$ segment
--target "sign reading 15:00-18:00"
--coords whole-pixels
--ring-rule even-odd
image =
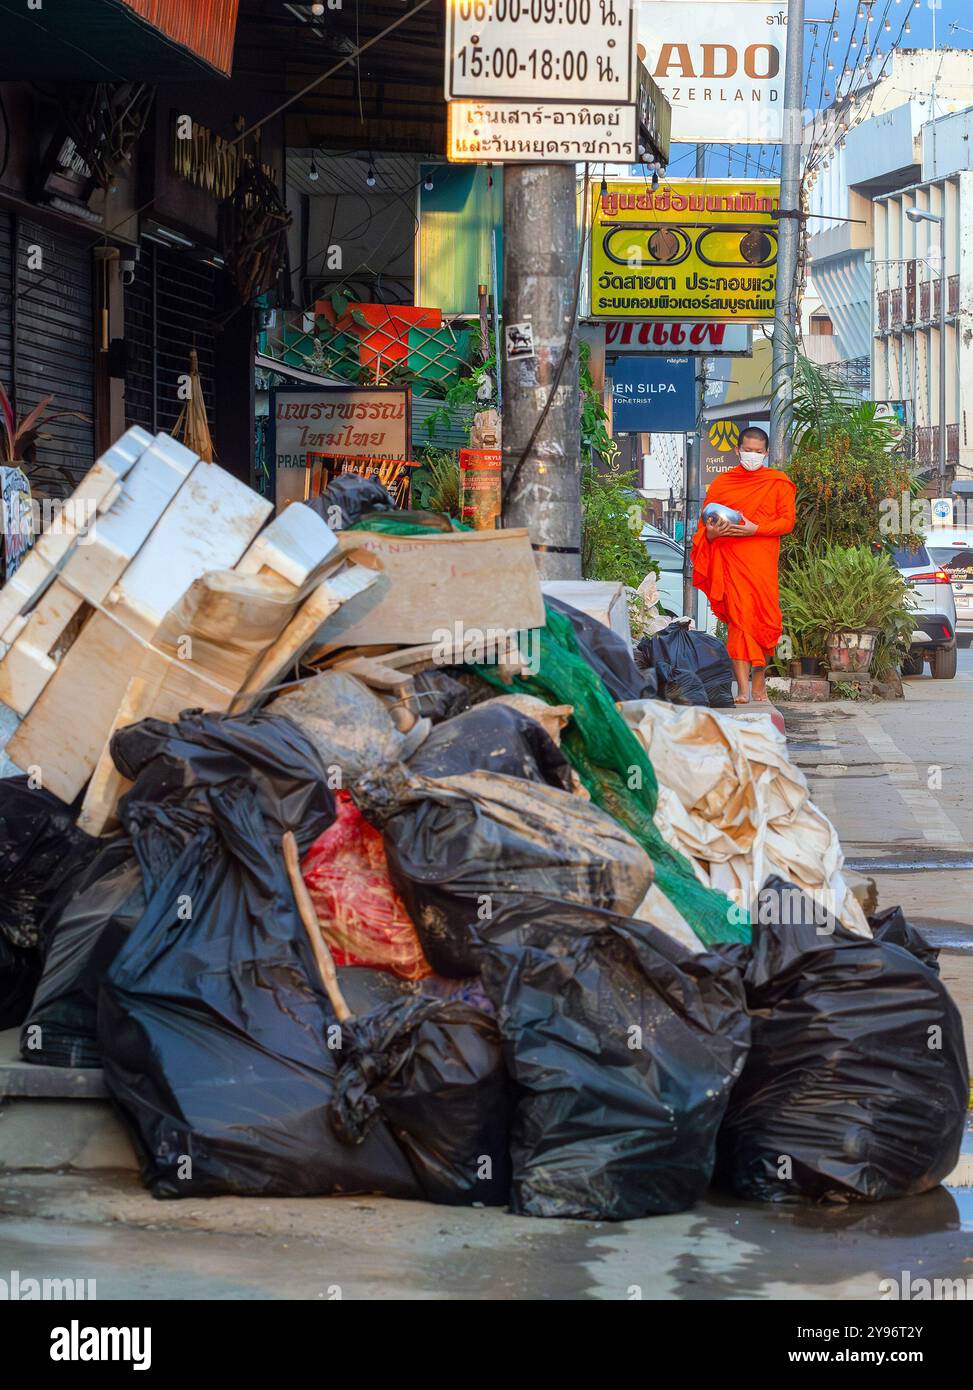
[[[539,50],[533,49],[524,54],[514,49],[495,48],[491,51],[475,46],[463,47],[457,56],[457,66],[461,77],[491,77],[498,81],[505,77],[515,78],[520,74],[528,74],[531,79],[557,80],[563,76],[568,81],[575,77],[582,81],[587,77],[589,65],[588,54],[567,52],[559,56],[549,49]]]
[[[547,99],[615,102],[631,100],[632,73],[633,10],[626,0],[450,0],[447,11],[446,96],[448,100],[467,98]]]

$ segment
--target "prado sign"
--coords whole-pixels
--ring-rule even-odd
[[[677,142],[780,143],[782,133],[787,4],[756,0],[710,0],[706,3],[687,4],[682,0],[638,0],[638,54],[672,106],[672,141]]]

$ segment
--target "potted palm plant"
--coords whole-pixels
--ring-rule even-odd
[[[4,387],[0,382],[0,424],[2,428],[0,435],[0,464],[9,467],[22,467],[25,458],[36,446],[41,421],[54,396],[46,397],[18,423],[10,399]]]
[[[887,554],[867,546],[828,545],[792,564],[781,586],[781,602],[786,621],[826,653],[831,669],[855,674],[870,670],[877,647],[884,654],[894,651],[895,646],[914,626],[914,614],[906,586]]]
[[[49,409],[54,397],[50,395],[44,398],[18,422],[12,403],[2,383],[0,383],[0,466],[18,469],[30,479],[37,447],[48,438],[42,431],[42,425],[69,418],[89,423],[88,417],[78,412],[70,410],[53,411]],[[66,471],[58,470],[64,473],[65,480],[73,487],[72,479]]]

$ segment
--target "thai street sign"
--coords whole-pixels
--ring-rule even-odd
[[[669,355],[675,353],[708,356],[749,356],[752,351],[752,329],[744,324],[690,321],[674,322],[643,322],[609,321],[599,326],[603,330],[605,351],[611,354],[654,353]]]
[[[611,369],[612,381],[612,433],[656,432],[671,433],[694,430],[696,414],[695,389],[695,365],[693,359],[686,357],[645,357],[630,356],[618,362]]]
[[[401,460],[409,456],[411,390],[403,389],[334,388],[323,385],[319,388],[307,386],[279,387],[270,391],[271,450],[275,483],[275,498],[278,510],[293,501],[303,500],[311,483],[312,455],[350,459]]]
[[[643,183],[609,183],[604,192],[592,187],[590,251],[590,317],[594,319],[662,319],[758,323],[773,319],[776,286],[778,180],[701,179],[666,182],[653,191]]]
[[[677,142],[780,143],[782,136],[787,0],[710,0],[705,4],[688,4],[681,0],[638,0],[638,47],[640,56],[672,106],[672,139]]]
[[[451,162],[549,162],[568,163],[600,159],[623,163],[653,161],[664,165],[668,160],[671,113],[668,103],[641,63],[637,63],[635,76],[636,102],[521,101],[503,98],[448,102],[447,157]]]
[[[484,100],[479,102],[455,101],[448,103],[447,158],[453,162],[547,162],[568,163],[598,159],[635,163],[640,161],[635,104],[535,103]]]
[[[629,0],[448,0],[445,54],[445,99],[511,99],[630,103],[634,101],[634,12]]]

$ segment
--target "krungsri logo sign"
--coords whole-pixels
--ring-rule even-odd
[[[720,452],[726,452],[735,448],[738,444],[740,431],[738,425],[732,420],[723,419],[713,423],[708,430],[708,437],[710,445]]]
[[[676,142],[775,143],[781,140],[787,4],[769,4],[762,0],[711,0],[705,4],[686,4],[679,0],[640,0],[638,11],[638,50],[648,70],[672,106],[672,140]]]

